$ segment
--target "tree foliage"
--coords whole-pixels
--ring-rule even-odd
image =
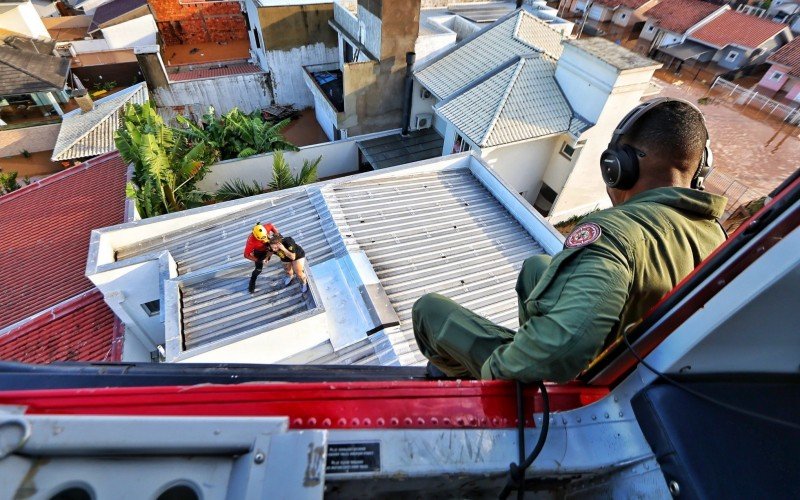
[[[0,195],[9,193],[19,188],[17,181],[18,174],[16,171],[4,172],[0,168]]]
[[[318,165],[321,161],[321,156],[313,161],[305,160],[300,172],[295,176],[292,175],[291,169],[282,152],[278,151],[273,155],[273,178],[269,185],[270,190],[278,190],[290,188],[308,184],[316,182]]]
[[[203,141],[218,149],[223,160],[246,157],[275,151],[290,150],[294,151],[298,148],[286,140],[281,133],[290,122],[289,118],[277,123],[264,120],[258,112],[247,114],[235,108],[217,119],[213,108],[209,108],[207,113],[203,116],[199,125],[181,116],[176,117],[182,127],[182,131],[194,139]]]
[[[127,193],[135,198],[139,214],[145,218],[198,206],[208,199],[208,195],[198,190],[195,185],[207,174],[209,166],[219,159],[219,151],[209,144],[167,126],[150,103],[140,105],[129,103],[124,107],[122,128],[116,133],[115,140],[117,148],[125,161],[133,164],[134,168],[131,184]]]

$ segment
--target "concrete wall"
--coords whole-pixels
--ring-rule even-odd
[[[167,107],[191,105],[199,105],[202,110],[212,105],[218,114],[223,114],[236,107],[247,113],[271,105],[273,101],[267,74],[252,74],[178,82],[172,82],[168,86],[149,89],[159,107]]]
[[[266,65],[269,69],[271,86],[276,104],[285,105],[292,105],[300,109],[314,106],[314,98],[305,83],[303,66],[316,65],[336,61],[338,57],[338,48],[321,43],[306,45],[287,50],[273,50],[265,52],[264,57]]]
[[[28,1],[22,4],[13,6],[4,6],[0,3],[0,28],[22,34],[34,38],[50,38],[50,35],[35,9],[32,3]]]
[[[56,29],[79,28],[88,28],[92,20],[93,15],[78,15],[76,16],[50,17],[41,19],[47,29]]]
[[[412,104],[410,116],[410,128],[414,131],[415,119],[416,116],[422,114],[430,114],[434,116],[433,106],[436,104],[437,100],[431,93],[428,98],[423,97],[424,88],[415,78],[414,82],[412,98]]]
[[[383,9],[391,10],[389,7],[389,0],[383,5],[383,0],[363,0],[359,2],[357,14],[359,25],[359,34],[358,38],[372,55],[381,59],[383,58],[382,47],[382,21],[381,17]],[[362,32],[364,36],[360,36]]]
[[[793,80],[793,85],[788,90],[786,98],[792,100],[796,102],[800,102],[800,81],[797,80]]]
[[[613,14],[611,21],[613,24],[624,27],[628,26],[631,23],[634,16],[632,10],[620,7]]]
[[[107,42],[109,49],[120,49],[146,45],[152,45],[157,43],[157,29],[155,21],[151,14],[107,28],[101,29],[103,39]]]
[[[318,177],[323,178],[358,172],[359,167],[357,141],[398,131],[394,130],[382,133],[304,147],[296,152],[288,151],[283,153],[294,174],[299,173],[304,160],[312,161],[321,156],[322,160],[318,167]],[[213,192],[219,189],[225,182],[236,179],[240,179],[248,183],[254,181],[266,187],[272,179],[273,153],[268,153],[241,159],[226,160],[213,165],[208,174],[198,185],[199,189],[209,192]]]
[[[612,16],[612,10],[602,5],[594,5],[590,8],[589,15],[589,19],[604,22],[610,20]]]
[[[531,204],[536,200],[545,172],[548,168],[556,143],[561,143],[560,136],[521,142],[493,148],[485,148],[480,151],[480,157],[515,191]]]
[[[36,152],[52,150],[55,145],[61,124],[57,123],[45,125],[8,130],[0,130],[0,158],[18,155],[22,150],[26,150],[32,153]]]

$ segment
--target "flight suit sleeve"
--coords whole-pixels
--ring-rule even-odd
[[[529,318],[518,330],[512,342],[497,348],[482,366],[481,375],[483,379],[510,379],[530,382],[538,380],[567,381],[578,375],[598,353],[610,332],[615,328],[628,297],[632,276],[626,255],[614,245],[597,242],[580,248],[566,249],[556,256],[525,303]]]

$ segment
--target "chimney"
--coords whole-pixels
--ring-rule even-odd
[[[90,112],[93,108],[93,100],[89,95],[87,89],[74,90],[72,94],[74,99],[75,99],[83,113]]]

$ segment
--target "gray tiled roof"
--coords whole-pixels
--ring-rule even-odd
[[[441,99],[446,99],[475,80],[497,69],[512,59],[535,52],[541,52],[557,59],[563,50],[561,43],[563,35],[523,9],[511,13],[485,29],[466,39],[449,50],[425,63],[415,73],[416,78],[429,90]]]
[[[594,56],[620,71],[644,68],[656,68],[661,66],[661,63],[640,55],[621,46],[599,37],[590,37],[577,40],[571,40],[564,42],[567,44]]]
[[[57,161],[94,156],[112,151],[116,149],[114,138],[115,133],[121,126],[121,115],[124,104],[128,102],[142,104],[149,99],[145,83],[140,83],[126,89],[96,101],[92,110],[87,112],[77,109],[63,115],[62,123],[51,159]]]
[[[543,252],[542,248],[519,223],[467,169],[410,173],[395,176],[346,182],[336,186],[333,191],[338,208],[337,223],[346,237],[364,251],[400,320],[400,328],[386,333],[402,365],[424,364],[425,360],[415,344],[411,319],[412,304],[423,294],[433,292],[442,294],[502,325],[512,328],[518,327],[517,306],[514,284],[523,260],[529,256]]]
[[[367,162],[376,170],[441,156],[444,140],[433,127],[411,132],[405,138],[399,133],[358,142],[358,147]]]
[[[555,79],[556,61],[546,55],[536,54],[526,57],[521,57],[507,65],[497,73],[477,83],[452,99],[442,102],[437,108],[438,113],[453,124],[474,143],[481,147],[490,147],[566,132],[578,135],[589,124],[575,115]]]
[[[88,29],[89,33],[99,30],[103,24],[134,11],[147,5],[147,0],[111,0],[110,2],[100,5],[96,10],[93,16],[92,21]]]
[[[59,91],[64,89],[69,68],[69,59],[47,54],[41,54],[0,45],[0,95],[14,95],[38,92],[46,92]]]

